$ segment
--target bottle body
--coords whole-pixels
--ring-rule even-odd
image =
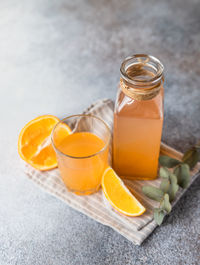
[[[161,81],[159,92],[153,97],[147,100],[139,100],[136,98],[130,96],[131,94],[124,93],[124,90],[119,87],[115,104],[113,136],[113,167],[119,176],[123,176],[124,178],[145,180],[149,180],[157,178],[158,163],[163,123],[163,87]]]
[[[163,97],[161,92],[154,98],[148,101],[137,101],[128,97],[121,91],[119,91],[117,97],[115,105],[113,139],[113,166],[118,175],[128,178],[147,180],[145,179],[153,179],[157,177],[158,162],[163,122]]]

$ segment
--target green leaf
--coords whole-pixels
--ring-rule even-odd
[[[190,173],[189,166],[186,164],[182,164],[178,166],[174,171],[174,173],[177,177],[178,181],[178,185],[183,188],[185,188],[189,185],[190,179]]]
[[[169,189],[170,185],[170,183],[169,179],[165,178],[163,178],[160,185],[160,189],[165,193],[167,193]]]
[[[163,166],[169,168],[171,168],[181,163],[180,162],[180,161],[177,160],[168,156],[165,156],[163,155],[159,157],[159,163]]]
[[[175,168],[173,172],[174,174],[175,176],[176,174],[178,184],[180,184],[181,180],[181,164],[179,165]]]
[[[182,164],[181,167],[181,181],[180,185],[183,189],[184,188],[188,187],[190,180],[190,173],[189,166],[186,164]]]
[[[159,173],[160,177],[164,178],[168,178],[170,174],[169,170],[165,167],[160,167],[160,169]]]
[[[154,219],[158,225],[161,225],[165,216],[165,212],[162,210],[158,208],[155,208],[154,211]]]
[[[160,206],[162,210],[166,211],[167,213],[171,212],[172,207],[169,200],[169,195],[167,194],[165,194]]]
[[[198,147],[196,148],[197,147],[193,147],[191,148],[187,151],[185,153],[183,156],[182,161],[187,164],[189,165],[190,169],[191,169],[196,165],[200,158],[199,152],[198,151]]]
[[[170,186],[168,192],[170,201],[173,201],[179,188],[179,187],[177,183],[177,179],[176,175],[172,174],[170,174]]]
[[[144,194],[148,197],[153,200],[160,201],[161,201],[164,195],[164,193],[161,189],[151,186],[143,186],[142,190]]]
[[[177,184],[177,176],[175,174],[171,173],[170,176],[170,182],[174,184]]]

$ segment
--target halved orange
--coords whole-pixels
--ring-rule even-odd
[[[128,216],[138,216],[142,215],[145,211],[146,210],[144,207],[134,196],[128,189],[124,184],[123,182],[117,175],[112,168],[108,167],[105,171],[102,178],[102,187],[104,194],[106,198],[112,206],[114,208],[121,213]]]
[[[46,170],[52,169],[57,167],[57,161],[55,152],[52,146],[50,137],[53,127],[60,121],[57,117],[50,115],[44,115],[36,118],[27,123],[21,131],[18,140],[18,150],[20,157],[28,163],[35,168],[43,171]],[[68,132],[68,126],[66,126]]]

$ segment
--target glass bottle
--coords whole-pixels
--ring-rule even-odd
[[[131,179],[149,180],[157,178],[158,162],[163,122],[163,98],[164,94],[163,87],[163,65],[159,60],[152,56],[144,54],[139,54],[126,58],[123,62],[120,69],[121,73],[120,84],[115,104],[114,119],[113,142],[113,166],[118,175]]]

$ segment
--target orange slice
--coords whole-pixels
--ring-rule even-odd
[[[50,115],[44,115],[38,117],[26,124],[24,128],[21,131],[18,140],[18,151],[21,158],[35,168],[41,170],[48,170],[57,167],[57,161],[55,152],[52,146],[50,137],[53,127],[60,121],[57,117]]]
[[[105,171],[102,178],[102,187],[104,194],[106,198],[112,206],[114,208],[121,213],[128,216],[138,216],[142,215],[145,211],[146,210],[143,206],[133,195],[124,184],[123,182],[117,175],[112,168],[108,167]]]
[[[53,133],[53,141],[56,147],[58,147],[61,143],[66,137],[67,136],[72,133],[72,132],[69,126],[65,123],[64,122],[60,122],[56,127]]]

